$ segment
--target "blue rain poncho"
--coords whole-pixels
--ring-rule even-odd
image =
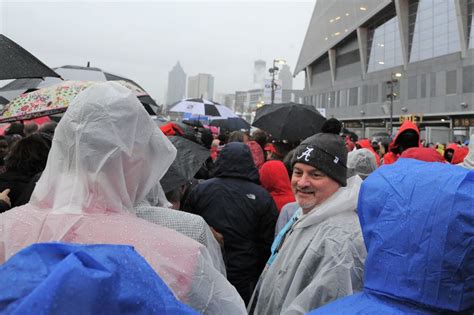
[[[131,246],[117,245],[77,245],[61,243],[38,243],[30,246],[16,254],[0,267],[0,313],[17,314],[175,314],[199,314],[176,299],[171,291],[145,260]]]
[[[401,159],[394,164],[382,167],[374,173],[363,183],[359,198],[358,211],[365,241],[368,251],[365,267],[364,289],[362,293],[343,298],[312,312],[312,314],[425,314],[470,311],[474,310],[474,171],[469,171],[460,167],[442,163],[430,163],[409,159]]]

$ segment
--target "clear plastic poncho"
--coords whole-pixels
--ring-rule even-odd
[[[198,243],[176,232],[138,218],[132,212],[133,206],[143,199],[164,174],[176,156],[176,150],[150,118],[136,97],[127,89],[115,83],[108,82],[94,85],[78,95],[70,106],[56,129],[46,168],[36,186],[29,204],[8,211],[0,215],[0,264],[20,250],[33,243],[55,241],[91,244],[103,243],[133,245],[163,279],[179,299],[200,312],[212,314],[236,314],[245,313],[245,306],[234,287],[214,268],[206,248]]]

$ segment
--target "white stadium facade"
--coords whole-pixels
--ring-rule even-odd
[[[317,0],[294,73],[305,72],[305,103],[325,109],[327,117],[335,117],[343,121],[346,127],[356,132],[359,136],[368,137],[377,132],[390,130],[391,116],[394,133],[403,120],[409,119],[417,122],[422,130],[422,137],[428,140],[444,142],[466,139],[474,130],[474,0]]]

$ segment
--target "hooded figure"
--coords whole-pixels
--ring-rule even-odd
[[[182,209],[202,216],[210,226],[223,235],[224,241],[225,260],[227,269],[227,277],[241,295],[245,302],[249,300],[261,272],[270,254],[270,247],[273,240],[275,224],[277,219],[277,209],[269,193],[259,185],[259,174],[247,145],[239,142],[227,143],[216,161],[215,177],[197,185],[191,192]]]
[[[339,300],[315,311],[311,314],[451,314],[456,311],[471,314],[474,309],[474,210],[474,172],[444,163],[428,163],[411,159],[400,159],[396,164],[379,169],[364,182],[360,192],[358,211],[368,252],[365,267],[364,292]]]
[[[451,163],[451,161],[453,157],[453,155],[457,148],[459,147],[457,143],[450,143],[447,147],[445,151],[444,152],[444,157],[447,162]]]
[[[401,126],[397,134],[389,146],[389,152],[384,155],[383,160],[383,164],[386,165],[391,164],[397,161],[402,152],[409,148],[414,147],[421,147],[419,130],[417,126],[412,122],[406,119]]]
[[[463,163],[463,162],[465,158],[468,154],[469,153],[469,149],[466,147],[458,147],[454,152],[451,162],[451,164],[457,165],[458,164]]]
[[[369,149],[362,148],[362,149],[355,150],[348,153],[348,159],[347,163],[348,171],[354,172],[355,174],[359,175],[362,179],[366,179],[371,173],[377,169],[377,164],[376,159],[373,154]]]
[[[159,129],[130,90],[112,82],[96,84],[80,93],[73,101],[56,129],[46,167],[34,190],[30,203],[0,214],[0,264],[23,248],[33,243],[55,241],[89,244],[103,243],[133,245],[167,284],[178,298],[199,312],[208,313],[243,313],[246,308],[235,290],[213,266],[208,252],[205,247],[175,231],[150,223],[136,217],[133,208],[136,203],[143,200],[168,169],[176,154],[176,149]]]
[[[370,151],[374,156],[376,160],[376,167],[379,167],[380,165],[380,157],[377,153],[373,148],[369,140],[370,139],[363,139],[356,142],[356,146],[358,146],[360,150],[361,149],[366,149]]]
[[[261,184],[271,195],[277,207],[278,212],[280,212],[283,206],[290,202],[294,202],[295,199],[291,190],[290,179],[288,175],[288,172],[283,162],[279,160],[272,160],[265,162],[259,171]]]
[[[272,254],[255,290],[249,308],[249,312],[257,315],[290,314],[304,314],[310,310],[339,298],[362,290],[363,266],[366,252],[356,211],[357,202],[361,180],[360,176],[353,176],[347,179],[347,152],[344,141],[339,135],[340,127],[333,130],[326,129],[325,124],[322,128],[322,132],[306,139],[297,147],[292,159],[293,171],[291,183],[299,208],[278,235],[272,247]],[[330,119],[325,123],[332,124],[334,120]]]

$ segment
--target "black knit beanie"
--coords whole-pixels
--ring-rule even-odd
[[[314,167],[342,185],[340,186],[346,186],[347,166],[346,167],[348,153],[344,142],[339,134],[341,130],[341,124],[337,119],[331,118],[325,122],[321,129],[323,131],[306,139],[296,148],[296,150],[292,160],[292,166],[296,163],[303,163]]]

